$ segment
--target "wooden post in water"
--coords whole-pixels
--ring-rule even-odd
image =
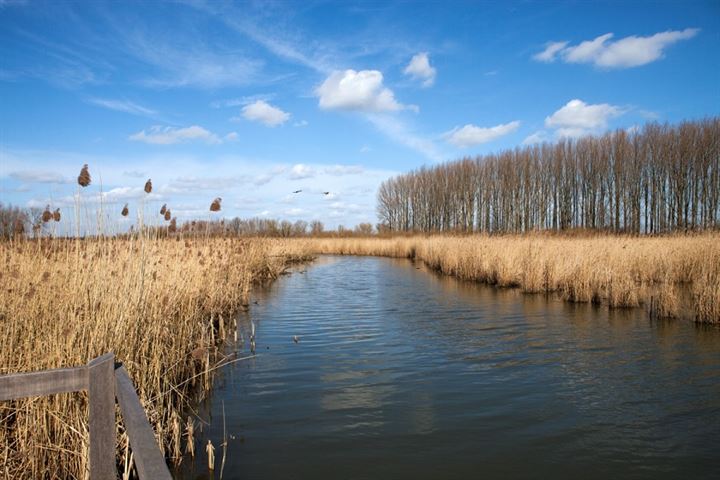
[[[89,361],[88,368],[89,412],[90,456],[90,479],[104,479],[113,480],[117,478],[117,470],[115,464],[115,384],[114,353],[108,353]]]

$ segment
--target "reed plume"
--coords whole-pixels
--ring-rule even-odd
[[[216,197],[210,206],[210,211],[212,212],[216,212],[221,210],[221,204],[222,200],[220,197]]]
[[[146,183],[145,184],[144,189],[145,193],[147,193],[148,194],[152,192],[152,184],[151,179],[148,179]]]
[[[50,212],[50,207],[49,204],[43,212],[41,219],[43,223],[46,223],[53,219],[53,215],[51,211]]]
[[[170,221],[169,227],[168,231],[171,233],[175,233],[177,230],[177,220],[174,216]]]
[[[84,164],[81,170],[77,180],[79,185],[82,187],[87,187],[91,182],[91,177],[88,170],[88,164]]]
[[[160,210],[160,215],[165,215],[167,209],[167,205],[165,204],[164,203]]]
[[[53,213],[53,219],[55,222],[59,222],[61,219],[61,215],[60,210],[58,207]]]
[[[171,213],[170,209],[166,209],[166,210],[164,213],[164,220],[166,221],[170,221],[171,219]]]
[[[129,213],[128,206],[128,204],[126,203],[123,208],[121,212],[121,214],[123,217],[127,217]]]

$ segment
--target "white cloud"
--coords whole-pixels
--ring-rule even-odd
[[[307,165],[303,164],[295,164],[291,169],[289,176],[290,179],[294,180],[305,179],[315,177],[316,173],[315,169]]]
[[[551,115],[545,118],[545,126],[549,128],[555,128],[557,137],[576,137],[600,131],[607,128],[608,120],[623,114],[624,112],[622,108],[608,104],[588,104],[578,99],[573,99]]]
[[[219,144],[223,141],[215,134],[197,125],[183,128],[155,126],[151,127],[148,131],[143,130],[130,136],[130,140],[143,142],[151,144],[165,145],[195,141],[201,141],[210,144]]]
[[[546,49],[532,57],[537,61],[545,62],[547,63],[555,61],[557,54],[561,51],[567,46],[568,42],[549,42],[546,45]]]
[[[360,149],[360,153],[367,153],[371,151],[372,151],[372,149],[371,147],[367,145],[363,145]]]
[[[427,158],[434,161],[442,161],[444,157],[443,153],[437,147],[434,142],[417,134],[410,129],[400,120],[391,115],[375,114],[367,114],[366,117],[378,130],[391,139],[396,142],[418,152]]]
[[[430,65],[429,57],[427,52],[422,52],[413,56],[410,62],[404,70],[403,73],[411,76],[411,78],[418,80],[422,80],[423,87],[428,87],[433,85],[437,72],[435,68]]]
[[[9,177],[15,180],[28,183],[40,183],[63,184],[72,183],[72,180],[54,172],[34,170],[24,170],[20,171],[16,171],[9,173]]]
[[[290,217],[300,217],[305,216],[310,213],[304,209],[300,208],[291,208],[284,211],[284,215]]]
[[[280,109],[262,100],[257,100],[251,104],[245,105],[242,109],[242,116],[246,119],[252,121],[257,121],[267,126],[272,127],[281,125],[289,120],[291,114]]]
[[[383,85],[383,76],[381,72],[376,70],[367,70],[357,71],[350,69],[343,71],[334,71],[316,90],[316,94],[319,98],[319,108],[330,110],[340,110],[374,112],[398,111],[408,107],[404,106],[397,102],[392,91]]]
[[[444,134],[444,136],[448,142],[458,147],[468,147],[492,141],[498,138],[511,133],[521,126],[519,121],[514,121],[506,124],[502,124],[491,127],[480,127],[470,124],[461,127],[457,127],[450,131]]]
[[[541,130],[533,133],[524,139],[522,143],[524,145],[531,145],[544,142],[548,140],[546,132]]]
[[[536,61],[551,62],[559,58],[566,63],[590,63],[598,67],[607,68],[629,68],[644,65],[655,61],[663,57],[664,49],[673,44],[694,37],[700,30],[696,28],[688,28],[681,31],[667,31],[644,37],[632,35],[612,42],[613,33],[608,33],[580,43],[574,46],[568,46],[568,42],[553,42],[548,44],[545,50],[533,56]]]
[[[237,133],[238,132],[232,132],[228,133],[224,138],[225,141],[237,141],[239,137]]]
[[[309,124],[307,120],[303,120],[296,122],[292,125],[295,127],[305,127],[309,125]]]
[[[135,115],[146,116],[151,116],[157,114],[157,112],[151,109],[142,106],[130,101],[124,100],[119,100],[96,98],[91,98],[86,101],[92,104],[108,109],[127,113]]]
[[[323,169],[324,173],[335,176],[350,175],[362,174],[364,171],[363,167],[356,165],[332,165],[334,166],[327,167]]]

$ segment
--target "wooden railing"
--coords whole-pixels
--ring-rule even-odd
[[[115,397],[117,399],[133,453],[134,460],[140,479],[171,479],[165,460],[156,442],[155,437],[131,380],[124,366],[115,364],[113,353],[107,353],[90,361],[87,365],[71,368],[65,368],[0,376],[0,401],[84,390],[88,390],[89,400],[89,431],[90,439],[89,452],[90,476],[91,480],[103,479],[116,479],[118,475],[115,459]]]

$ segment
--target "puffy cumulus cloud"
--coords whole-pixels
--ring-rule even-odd
[[[435,80],[437,71],[430,64],[429,56],[427,52],[422,52],[413,56],[410,62],[406,67],[403,72],[405,74],[416,80],[421,80],[423,87],[427,87],[432,86]]]
[[[622,108],[608,104],[588,104],[578,99],[573,99],[551,115],[545,118],[545,124],[546,127],[555,129],[557,137],[577,137],[591,133],[597,132],[606,128],[609,120],[624,113]]]
[[[357,71],[350,69],[342,71],[335,71],[317,88],[315,93],[319,98],[319,107],[328,110],[339,110],[373,112],[386,112],[397,111],[408,108],[397,102],[392,91],[383,85],[383,76],[381,72],[376,70],[367,70]]]
[[[270,127],[275,127],[289,121],[291,114],[282,110],[281,109],[270,104],[263,100],[258,100],[254,102],[246,105],[242,109],[242,117],[248,120],[259,122]]]
[[[159,145],[166,145],[198,141],[204,142],[210,144],[219,144],[223,141],[215,134],[197,125],[182,128],[172,127],[168,126],[164,127],[156,125],[147,130],[143,130],[130,136],[129,140]]]
[[[613,33],[608,33],[575,45],[568,46],[568,42],[552,42],[547,44],[545,50],[533,56],[535,60],[545,62],[552,62],[559,59],[567,63],[589,63],[601,68],[630,68],[647,64],[662,58],[665,49],[674,43],[694,37],[700,30],[696,28],[689,28],[679,31],[667,31],[648,36],[628,36],[612,42]]]
[[[468,147],[489,142],[515,131],[520,127],[520,121],[514,121],[509,123],[497,125],[492,127],[480,127],[470,124],[461,127],[457,127],[443,135],[448,142],[458,147]]]
[[[297,180],[311,178],[316,175],[316,170],[308,165],[302,164],[295,164],[291,169],[289,174],[289,178],[293,180]]]

